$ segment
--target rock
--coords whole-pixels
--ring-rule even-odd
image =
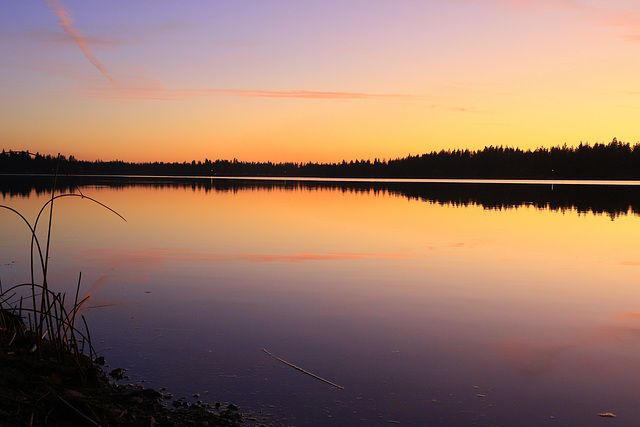
[[[109,375],[113,378],[117,380],[119,380],[123,379],[125,369],[121,368],[116,368],[109,372]]]
[[[144,389],[140,392],[145,398],[157,400],[161,400],[163,396],[160,392],[153,389]]]

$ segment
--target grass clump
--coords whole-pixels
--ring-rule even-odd
[[[32,409],[38,407],[37,402],[45,402],[52,397],[58,403],[65,403],[86,421],[90,420],[65,400],[63,395],[74,389],[100,386],[104,381],[102,370],[96,366],[96,354],[92,345],[86,320],[78,311],[89,297],[79,300],[81,273],[78,277],[74,301],[67,302],[65,294],[56,292],[49,287],[47,276],[54,202],[62,198],[79,197],[98,204],[124,220],[120,214],[96,200],[81,193],[56,194],[56,173],[50,198],[41,208],[33,222],[29,221],[24,215],[10,206],[0,205],[0,210],[8,211],[20,217],[29,230],[31,242],[30,265],[30,281],[5,288],[0,284],[0,379],[2,384],[12,385],[0,393],[0,403],[5,407],[8,402],[14,404],[17,411],[31,412],[31,423],[43,415]],[[38,234],[38,226],[45,214],[48,218],[46,237],[43,242]],[[10,416],[11,412],[0,408],[0,415]],[[36,269],[40,270],[41,283],[36,282]],[[82,324],[78,326],[78,318]]]

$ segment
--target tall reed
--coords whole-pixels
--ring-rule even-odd
[[[2,209],[9,211],[20,217],[29,229],[31,242],[30,249],[30,281],[3,289],[0,281],[0,327],[12,334],[9,346],[18,338],[20,342],[28,345],[30,352],[40,359],[55,360],[61,362],[71,361],[80,364],[86,362],[86,354],[92,361],[96,355],[91,342],[87,324],[84,316],[80,315],[83,322],[84,332],[75,325],[80,309],[90,296],[78,300],[81,282],[80,272],[73,302],[67,309],[66,295],[50,289],[48,281],[48,267],[54,204],[60,198],[79,197],[99,205],[126,221],[119,213],[100,202],[83,194],[78,187],[78,193],[55,194],[58,174],[56,167],[51,196],[43,205],[32,224],[22,213],[9,206],[0,205]],[[44,248],[37,233],[40,220],[44,214],[49,214]],[[36,283],[36,264],[42,273],[42,283]]]

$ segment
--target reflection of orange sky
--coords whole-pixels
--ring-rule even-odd
[[[182,242],[184,248],[197,249],[216,247],[216,253],[239,253],[232,247],[241,241],[257,250],[242,249],[241,253],[268,254],[299,253],[333,253],[337,241],[353,249],[337,251],[343,253],[425,253],[429,248],[444,254],[469,250],[478,259],[533,263],[556,264],[560,275],[563,269],[582,265],[627,265],[627,272],[640,258],[637,243],[640,239],[640,225],[635,217],[620,217],[614,223],[604,216],[542,211],[527,207],[501,212],[474,206],[465,209],[435,205],[398,197],[359,195],[326,190],[261,191],[243,190],[237,193],[184,189],[166,189],[160,190],[132,188],[122,191],[97,192],[95,197],[124,214],[130,225],[157,242]],[[162,243],[150,246],[162,248]],[[362,250],[365,246],[376,250]]]
[[[129,262],[149,264],[160,264],[169,261],[194,261],[217,262],[236,261],[259,262],[287,262],[322,261],[352,260],[359,259],[404,259],[404,256],[391,254],[339,253],[315,254],[264,254],[260,255],[252,254],[209,254],[190,252],[184,252],[160,249],[150,249],[142,251],[112,250],[91,250],[87,252],[87,256],[116,260],[125,260]]]
[[[68,240],[79,247],[123,250],[127,257],[145,256],[147,262],[154,258],[153,250],[160,250],[164,259],[185,260],[266,260],[290,261],[313,258],[328,260],[337,257],[353,260],[364,254],[370,263],[380,259],[393,259],[401,268],[393,272],[399,279],[396,288],[411,289],[417,299],[442,297],[454,292],[451,283],[470,291],[482,290],[479,297],[484,305],[497,301],[514,301],[500,308],[534,320],[539,306],[562,307],[561,312],[546,314],[579,322],[590,316],[609,316],[613,302],[631,304],[637,297],[638,277],[634,263],[640,261],[640,223],[635,216],[621,217],[612,222],[605,216],[543,211],[528,206],[506,211],[487,210],[476,206],[461,208],[427,203],[395,196],[351,193],[329,190],[243,190],[236,193],[173,188],[159,189],[129,188],[125,190],[89,189],[83,191],[125,215],[128,221],[124,223],[112,214],[80,200],[65,200],[57,203],[54,233],[54,250]],[[638,307],[622,306],[617,311],[636,311]],[[124,233],[125,247],[119,233]],[[421,278],[411,277],[419,271]]]
[[[577,298],[587,295],[607,295],[607,289],[623,290],[631,295],[637,282],[635,272],[639,258],[640,224],[635,216],[623,216],[612,222],[605,216],[543,211],[528,206],[506,211],[494,211],[475,206],[464,208],[441,206],[395,196],[347,193],[329,190],[242,190],[237,193],[184,189],[156,189],[131,188],[124,190],[85,189],[86,193],[118,211],[128,219],[127,224],[100,207],[73,198],[56,203],[56,221],[54,229],[55,243],[73,238],[76,243],[86,240],[86,247],[93,247],[92,240],[100,239],[108,243],[107,248],[119,248],[117,233],[125,232],[135,236],[127,250],[170,249],[174,251],[221,256],[287,256],[341,254],[398,254],[409,257],[402,262],[438,266],[437,272],[448,266],[450,275],[474,270],[493,278],[486,292],[502,292],[509,275],[522,274],[533,292],[548,291],[550,298],[575,294]],[[585,283],[574,283],[571,277],[585,269],[591,272]],[[96,221],[105,221],[105,226],[95,226]]]
[[[129,221],[125,226],[139,237],[132,249],[167,248],[177,252],[227,257],[257,257],[344,254],[399,254],[412,258],[402,261],[413,265],[434,263],[440,272],[446,266],[452,275],[474,270],[492,278],[485,292],[498,294],[511,285],[503,280],[514,274],[521,274],[533,293],[549,292],[548,298],[568,297],[580,289],[579,296],[602,294],[604,285],[631,293],[631,286],[637,283],[630,271],[636,268],[628,263],[640,261],[637,243],[640,239],[640,226],[636,217],[622,217],[613,222],[604,216],[542,211],[527,207],[504,211],[485,210],[479,207],[455,208],[383,195],[352,194],[328,190],[259,191],[243,190],[236,193],[185,189],[167,189],[159,190],[132,188],[125,191],[98,191],[95,197],[122,213]],[[571,278],[587,267],[592,274],[585,283],[574,283]]]

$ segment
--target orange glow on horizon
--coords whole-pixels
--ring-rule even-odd
[[[538,2],[452,1],[375,3],[363,9],[351,3],[338,14],[326,3],[303,2],[290,9],[286,20],[275,5],[253,5],[246,10],[232,3],[202,5],[183,1],[179,12],[160,13],[149,6],[126,5],[109,10],[91,1],[74,11],[62,0],[47,0],[48,9],[21,4],[0,17],[0,23],[8,35],[0,40],[4,60],[0,107],[0,138],[5,150],[26,150],[48,154],[63,153],[84,160],[121,160],[129,162],[177,162],[224,159],[257,162],[330,163],[355,160],[391,159],[449,149],[479,150],[487,146],[507,146],[528,149],[618,140],[635,144],[639,139],[637,73],[639,67],[637,25],[638,5],[616,0],[599,5],[583,0],[572,2]],[[142,15],[164,29],[152,34],[133,19]],[[169,15],[180,24],[166,22]],[[336,31],[327,37],[326,28]]]

